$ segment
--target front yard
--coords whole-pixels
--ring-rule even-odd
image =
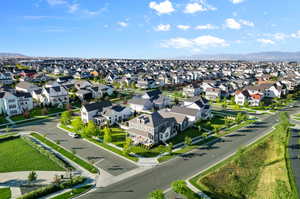
[[[64,171],[64,169],[62,168],[35,149],[20,138],[4,141],[0,141],[0,172],[4,172],[25,171]]]
[[[29,119],[35,119],[47,118],[47,115],[61,112],[65,110],[65,109],[55,107],[52,107],[48,108],[35,108],[30,111],[28,117],[25,117],[23,114],[14,116],[11,117],[11,120],[15,121],[15,122],[24,120]]]

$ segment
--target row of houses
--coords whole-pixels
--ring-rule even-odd
[[[131,102],[126,106],[115,104],[105,101],[83,105],[81,109],[81,118],[84,123],[87,123],[91,120],[100,126],[107,125],[112,125],[126,121],[128,125],[127,130],[135,144],[154,145],[160,142],[164,142],[180,133],[189,127],[190,127],[197,121],[201,119],[206,120],[212,117],[210,106],[207,99],[200,97],[185,100],[182,104],[171,106],[171,104],[167,107],[161,107],[157,111],[145,113],[145,108],[136,108],[136,104],[131,104]],[[150,99],[161,93],[159,91],[152,91],[152,93],[146,93],[139,99],[144,101],[146,97]],[[139,115],[129,120],[127,120],[135,115]]]

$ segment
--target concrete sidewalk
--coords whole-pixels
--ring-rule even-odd
[[[31,171],[23,171],[19,172],[16,172],[0,173],[0,186],[18,187],[21,185],[27,184],[28,183],[27,178],[28,180],[28,176]],[[40,184],[49,184],[54,181],[53,180],[55,175],[66,175],[66,172],[64,171],[36,171],[37,175],[37,183]]]

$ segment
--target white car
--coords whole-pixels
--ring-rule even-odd
[[[80,136],[80,135],[70,132],[69,131],[68,135],[74,138],[79,138]]]

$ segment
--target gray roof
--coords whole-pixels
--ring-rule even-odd
[[[188,108],[179,106],[174,106],[173,108],[172,106],[171,112],[172,112],[185,115],[192,116],[196,116],[199,110],[195,109]]]

